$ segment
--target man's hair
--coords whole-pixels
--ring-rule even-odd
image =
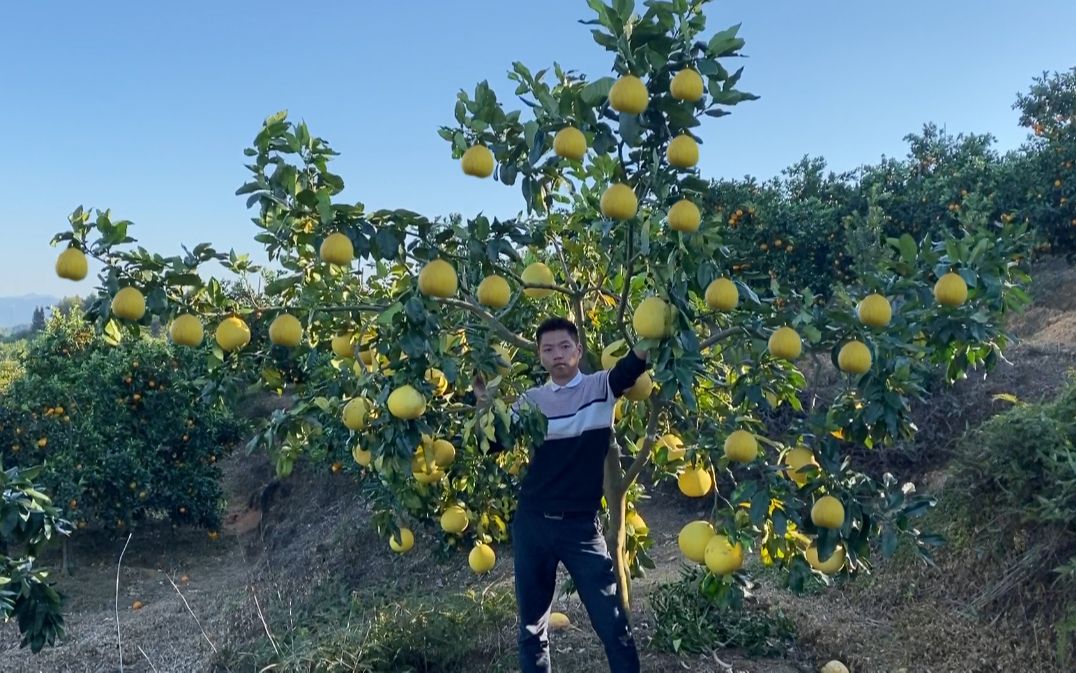
[[[540,345],[542,336],[548,332],[561,331],[567,332],[573,340],[578,343],[579,339],[578,334],[578,330],[574,322],[562,317],[557,316],[549,318],[542,322],[537,329],[536,338],[536,342]]]

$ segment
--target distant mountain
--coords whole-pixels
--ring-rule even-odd
[[[21,325],[30,325],[34,309],[40,306],[50,307],[60,302],[60,299],[55,296],[32,294],[13,297],[0,297],[0,328],[10,328]]]

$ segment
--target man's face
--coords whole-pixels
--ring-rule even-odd
[[[543,334],[539,343],[540,359],[543,366],[555,379],[568,380],[578,371],[579,363],[582,353],[580,344],[565,330],[555,330]]]

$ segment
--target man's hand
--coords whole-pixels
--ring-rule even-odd
[[[633,352],[638,358],[644,361],[648,361],[648,354],[649,350],[659,344],[660,340],[650,339],[641,339],[634,344]]]

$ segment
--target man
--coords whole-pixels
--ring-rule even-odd
[[[637,673],[641,667],[627,616],[621,607],[611,558],[598,523],[603,493],[604,462],[609,447],[616,399],[629,389],[646,369],[646,351],[631,351],[610,370],[583,375],[578,368],[582,353],[576,324],[557,316],[541,323],[536,334],[541,364],[551,377],[547,384],[529,389],[512,408],[517,413],[522,401],[536,406],[548,420],[544,442],[535,448],[521,487],[512,530],[516,594],[519,617],[519,656],[522,673],[549,673],[551,669],[547,629],[555,588],[558,563],[563,563],[572,577],[595,630],[603,644],[612,673]],[[475,378],[475,393],[479,407],[490,403],[483,379]],[[491,437],[491,451],[502,451],[506,444]]]

